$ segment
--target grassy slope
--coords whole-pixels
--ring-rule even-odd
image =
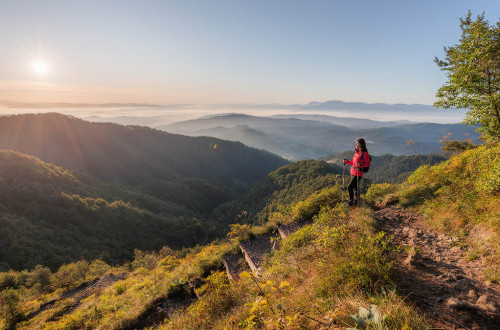
[[[385,203],[389,201],[398,202],[403,206],[414,208],[427,217],[429,224],[438,230],[454,235],[462,236],[469,245],[468,254],[470,258],[482,257],[488,266],[487,275],[493,280],[500,280],[500,247],[498,243],[500,239],[500,145],[493,144],[466,151],[454,156],[450,159],[432,167],[424,166],[415,171],[405,182],[399,185],[380,184],[371,186],[367,194],[367,199],[376,203]]]
[[[41,313],[29,322],[18,324],[20,328],[46,327],[51,328],[118,328],[132,323],[159,297],[165,296],[180,283],[199,278],[205,283],[197,290],[201,298],[161,326],[166,329],[191,328],[268,328],[304,326],[314,328],[356,326],[350,315],[358,313],[358,308],[375,305],[378,312],[385,317],[383,322],[390,328],[428,328],[427,324],[393,289],[395,284],[391,276],[393,248],[388,245],[389,239],[375,232],[371,210],[364,208],[349,211],[340,203],[341,193],[337,187],[324,189],[307,197],[304,201],[293,203],[272,214],[265,224],[255,227],[244,225],[234,226],[229,239],[181,253],[138,255],[130,267],[113,270],[130,272],[128,278],[89,297],[76,309],[61,315],[71,301],[59,301],[55,308]],[[432,167],[420,167],[405,183],[398,185],[383,184],[373,185],[366,194],[367,200],[378,202],[397,199],[404,206],[413,207],[428,216],[430,223],[438,229],[471,238],[471,257],[485,256],[494,277],[498,256],[500,165],[500,146],[484,146],[463,153]],[[238,283],[229,282],[219,270],[222,256],[238,248],[238,241],[254,234],[269,232],[276,224],[313,218],[313,223],[303,228],[282,242],[281,249],[270,258],[261,279],[247,273]],[[33,293],[17,305],[22,314],[34,310],[42,302],[61,293],[57,291],[52,293]]]
[[[200,298],[185,310],[180,312],[161,326],[166,329],[267,328],[306,326],[310,328],[356,326],[349,314],[357,314],[359,307],[368,307],[374,303],[378,312],[385,317],[384,324],[393,328],[409,327],[416,329],[426,327],[425,321],[393,290],[391,255],[394,251],[388,246],[389,238],[375,232],[370,209],[361,208],[349,213],[345,205],[341,203],[341,192],[338,187],[326,188],[311,195],[304,201],[289,205],[285,211],[277,213],[264,225],[255,227],[244,225],[234,226],[229,240],[213,243],[205,247],[192,250],[186,254],[174,253],[143,255],[137,257],[127,278],[87,298],[81,305],[65,314],[72,301],[67,299],[58,302],[55,307],[41,313],[29,321],[17,324],[19,329],[43,327],[51,329],[68,328],[120,328],[132,323],[158,298],[167,295],[180,283],[199,278],[203,278],[204,284],[197,289]],[[268,232],[278,223],[298,221],[313,218],[313,224],[306,226],[282,242],[282,247],[268,262],[262,277],[258,279],[247,273],[238,283],[228,281],[224,273],[219,271],[222,258],[225,254],[238,249],[238,242],[250,233],[257,234]],[[48,297],[34,293],[17,306],[26,315]],[[125,268],[113,270],[121,272]]]

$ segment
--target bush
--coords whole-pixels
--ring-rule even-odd
[[[17,272],[10,270],[12,271],[0,273],[0,290],[3,290],[7,288],[18,288],[17,276]]]
[[[111,268],[108,264],[100,259],[96,259],[90,264],[89,269],[89,274],[92,276],[96,277],[101,276],[108,272]]]
[[[451,140],[447,141],[445,140],[443,141],[444,145],[441,149],[446,152],[458,152],[465,151],[471,149],[477,148],[479,145],[475,144],[471,139],[467,139],[462,141],[460,140]]]
[[[137,249],[135,249],[134,252],[134,259],[131,264],[134,270],[135,269],[143,268],[151,270],[155,268],[159,258],[156,254],[152,253],[147,253]]]
[[[333,206],[338,203],[341,199],[341,192],[339,186],[324,189],[312,194],[311,196],[304,201],[296,203],[292,208],[291,213],[291,218],[292,222],[298,222],[306,220],[312,219],[314,215],[318,214],[322,207]]]
[[[413,186],[408,188],[401,191],[399,195],[401,205],[406,207],[415,206],[423,204],[425,200],[429,199],[433,197],[433,189],[427,185],[421,186]]]
[[[393,262],[389,260],[387,255],[393,248],[389,246],[391,239],[385,236],[385,233],[381,232],[374,236],[366,236],[361,238],[351,251],[350,260],[342,265],[340,269],[346,282],[361,287],[371,289],[375,288],[375,283],[381,284],[390,282],[390,272],[392,268]]]
[[[379,204],[383,202],[386,198],[388,194],[394,193],[396,190],[396,186],[392,184],[388,183],[382,183],[380,184],[372,184],[368,189],[364,196],[365,201],[372,204]]]
[[[19,320],[22,315],[19,302],[20,302],[19,296],[16,290],[10,288],[4,290],[0,292],[0,316],[8,322],[6,323],[12,324]]]
[[[53,274],[53,283],[55,287],[62,288],[68,288],[72,286],[76,286],[80,284],[85,280],[89,271],[89,263],[83,260],[77,262],[64,265],[60,266],[57,272]]]
[[[170,255],[167,255],[167,256],[160,260],[158,264],[162,269],[166,271],[170,271],[172,270],[180,264],[179,260],[175,257]]]
[[[237,303],[237,296],[225,273],[217,271],[208,276],[205,283],[199,288],[195,290],[197,294],[200,298],[186,309],[186,313],[179,318],[173,320],[173,322],[168,324],[168,328],[173,329],[211,329],[213,323],[218,321]]]
[[[28,286],[32,287],[36,286],[38,287],[43,291],[45,291],[51,283],[52,279],[52,273],[49,268],[41,266],[42,265],[37,265],[31,272],[28,281]]]
[[[124,292],[126,291],[126,283],[124,282],[114,283],[113,288],[115,289],[115,293],[116,295],[120,295]]]
[[[231,224],[230,227],[230,231],[227,235],[233,242],[237,242],[237,243],[250,240],[252,238],[253,234],[252,234],[250,225],[246,224]]]

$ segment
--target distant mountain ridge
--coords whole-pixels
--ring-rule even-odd
[[[315,109],[332,109],[369,110],[394,110],[398,111],[405,110],[430,110],[434,111],[437,109],[430,105],[418,104],[407,104],[401,103],[397,104],[377,103],[352,102],[348,102],[337,100],[329,100],[331,101],[319,102],[310,102],[300,107],[300,108]]]
[[[177,133],[189,133],[201,129],[212,128],[215,123],[219,126],[225,127],[229,127],[241,125],[246,125],[250,127],[257,127],[261,129],[273,130],[277,130],[291,134],[291,132],[297,128],[298,124],[302,127],[314,129],[320,128],[325,129],[331,129],[346,130],[346,126],[332,124],[327,122],[322,122],[315,120],[309,120],[299,119],[291,117],[283,118],[264,117],[254,116],[238,113],[226,114],[207,116],[193,120],[189,120],[158,127],[160,129],[169,129]]]
[[[369,108],[378,110],[391,108],[404,109],[436,109],[432,106],[423,104],[407,104],[401,103],[395,104],[379,103],[350,102],[338,100],[323,101],[325,102],[314,101],[304,104],[291,104],[271,103],[265,104],[243,103],[228,103],[203,105],[203,107],[207,107],[224,109],[231,108],[241,109],[246,108],[259,108],[274,109],[278,108],[295,109],[300,108],[304,109],[309,108],[338,109],[364,109]],[[159,107],[201,107],[200,105],[190,104],[161,104],[139,103],[120,103],[116,102],[104,103],[81,103],[59,102],[30,102],[32,103],[4,100],[0,100],[0,105],[15,107],[32,106],[39,108],[56,106],[73,107],[90,106],[94,107],[99,106],[136,106]]]
[[[416,124],[408,120],[386,121],[379,121],[361,118],[345,117],[337,117],[325,115],[303,114],[284,114],[282,115],[275,115],[270,117],[275,118],[293,118],[307,120],[311,120],[328,122],[333,124],[345,126],[356,129],[376,128],[397,126],[407,124]]]
[[[474,130],[478,127],[456,124],[416,123],[403,123],[396,121],[382,122],[353,118],[342,118],[320,115],[301,115],[300,119],[290,115],[282,115],[270,117],[259,117],[232,113],[230,114],[218,115],[164,125],[157,127],[170,132],[195,136],[211,136],[234,141],[239,141],[248,145],[273,152],[292,161],[314,158],[318,158],[352,149],[356,139],[362,137],[367,141],[369,150],[374,154],[387,154],[402,155],[439,153],[442,145],[440,139],[444,136],[454,139],[461,139],[470,138],[477,142],[480,135]],[[344,126],[337,123],[351,126]]]

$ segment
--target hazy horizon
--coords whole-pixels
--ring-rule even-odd
[[[322,115],[347,118],[359,118],[380,121],[407,121],[419,123],[425,122],[440,123],[461,123],[465,116],[465,110],[448,110],[436,109],[429,105],[417,104],[384,104],[380,103],[374,104],[355,102],[344,102],[336,100],[332,101],[290,105],[284,104],[230,104],[196,105],[191,104],[175,105],[145,104],[72,104],[58,103],[49,105],[44,103],[28,104],[0,101],[0,115],[9,115],[29,113],[43,113],[56,112],[74,116],[79,118],[92,120],[100,118],[104,120],[119,117],[131,117],[131,124],[143,125],[153,127],[202,117],[233,113],[264,117],[268,117],[276,115]],[[335,106],[329,106],[329,102],[335,102]]]

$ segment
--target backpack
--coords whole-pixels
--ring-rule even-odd
[[[366,167],[362,167],[358,169],[365,173],[367,173],[369,170],[370,166]],[[361,156],[361,160],[363,163],[363,157],[365,152],[362,152]],[[372,157],[373,156],[369,155],[370,160],[370,164],[371,164],[372,158]]]

